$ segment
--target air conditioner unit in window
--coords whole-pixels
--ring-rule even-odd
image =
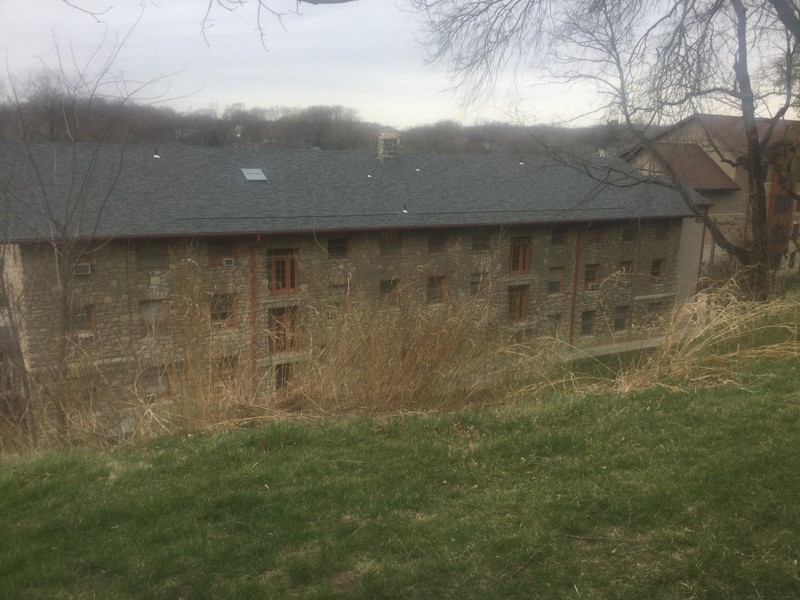
[[[227,257],[222,259],[222,266],[225,267],[233,267],[235,264],[235,258],[231,257]]]
[[[78,332],[76,337],[78,345],[82,346],[94,344],[96,337],[94,332]]]
[[[91,263],[86,262],[76,263],[73,273],[77,276],[87,276],[92,274],[92,267]]]
[[[599,288],[599,284],[597,283],[590,283],[589,285],[588,283],[587,289],[590,291],[597,291]]]

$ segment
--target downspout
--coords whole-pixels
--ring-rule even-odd
[[[576,243],[575,264],[573,277],[572,292],[570,311],[569,336],[569,344],[573,345],[575,330],[576,307],[577,301],[578,278],[580,271],[581,249],[581,230],[577,229]]]
[[[696,293],[699,291],[700,281],[702,274],[702,269],[705,247],[705,241],[707,233],[707,229],[704,223],[703,226],[703,230],[701,238],[701,242],[699,256],[697,274],[694,293]]]
[[[251,357],[251,378],[252,394],[255,398],[257,391],[257,302],[256,279],[256,265],[257,253],[256,251],[261,239],[261,235],[257,234],[254,242],[250,248],[250,310],[251,330],[250,335]]]

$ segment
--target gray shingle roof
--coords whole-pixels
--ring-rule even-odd
[[[263,151],[247,149],[174,146],[160,148],[156,159],[152,147],[104,145],[28,144],[0,142],[0,222],[5,240],[23,241],[67,236],[126,237],[342,230],[639,219],[689,216],[689,212],[676,192],[654,182],[634,185],[635,170],[617,158],[600,159],[592,165],[565,165],[542,157],[406,155],[384,161],[369,153],[306,151]],[[268,181],[246,181],[242,169],[262,169]],[[603,184],[599,179],[613,179],[622,186]]]

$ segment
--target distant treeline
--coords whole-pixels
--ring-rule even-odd
[[[104,142],[169,145],[239,146],[272,149],[307,149],[371,151],[376,149],[377,135],[384,130],[398,131],[401,139],[400,151],[404,153],[484,154],[540,154],[555,148],[583,155],[602,150],[612,152],[629,142],[624,127],[615,122],[584,128],[563,128],[552,126],[523,126],[496,122],[466,126],[454,121],[446,121],[400,130],[384,125],[362,121],[355,110],[340,106],[247,108],[242,104],[234,104],[221,111],[208,109],[180,112],[165,106],[150,106],[97,97],[83,99],[55,93],[51,90],[46,94],[34,94],[20,100],[0,102],[0,140]]]

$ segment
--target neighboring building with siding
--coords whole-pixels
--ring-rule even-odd
[[[751,239],[749,208],[750,189],[745,158],[748,153],[742,118],[722,115],[697,114],[670,127],[654,137],[654,147],[683,183],[706,198],[709,204],[708,211],[726,237],[738,243]],[[769,119],[759,119],[757,125],[765,150],[767,165],[767,233],[771,252],[777,255],[783,269],[796,272],[800,266],[797,254],[798,231],[800,227],[797,215],[795,198],[788,192],[796,192],[797,175],[784,166],[793,162],[800,136],[800,121],[780,120],[773,130],[769,130]],[[682,249],[679,270],[686,282],[697,272],[696,240],[702,240],[701,276],[721,260],[726,260],[726,254],[717,246],[704,226],[687,221],[683,234],[684,243],[691,241],[688,248]],[[643,172],[651,174],[665,173],[665,165],[640,145],[625,150],[622,155]],[[686,289],[680,295],[693,293],[694,289]]]
[[[401,296],[414,303],[464,302],[475,296],[486,303],[490,321],[509,334],[529,341],[551,334],[583,348],[652,336],[655,316],[673,307],[678,282],[677,261],[682,222],[689,214],[677,193],[664,186],[645,183],[622,161],[607,158],[591,164],[562,165],[545,158],[497,156],[397,156],[395,144],[383,144],[380,155],[359,153],[165,147],[157,153],[142,147],[1,143],[0,176],[3,192],[4,280],[25,369],[34,374],[52,371],[57,339],[67,339],[66,364],[77,373],[92,373],[93,391],[102,386],[118,397],[156,399],[171,393],[166,375],[192,353],[205,352],[219,382],[234,373],[257,393],[268,394],[288,381],[293,363],[323,349],[341,307],[374,306],[390,310]]]

